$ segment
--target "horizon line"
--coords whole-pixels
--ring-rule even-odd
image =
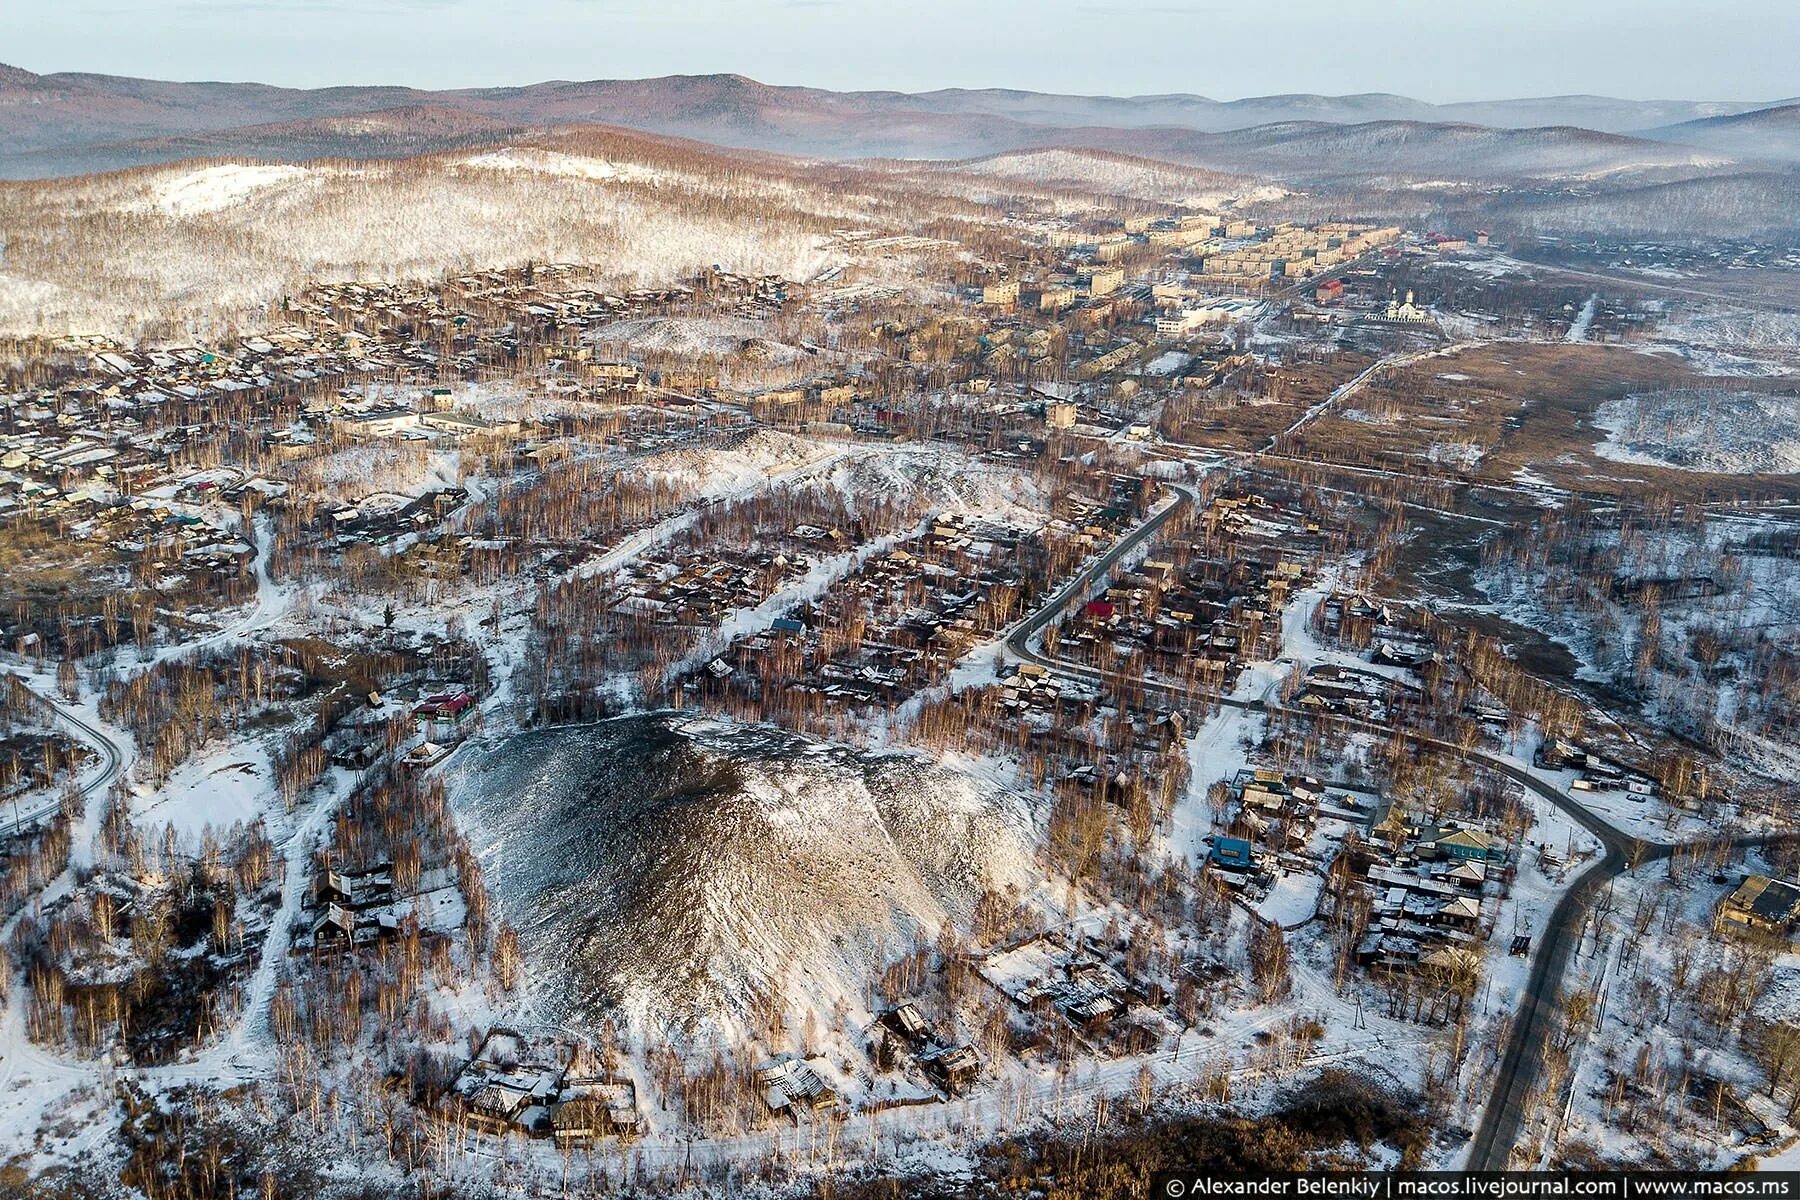
[[[449,93],[531,88],[559,84],[638,83],[677,79],[738,79],[763,87],[819,91],[835,95],[878,94],[919,97],[948,92],[1005,92],[1098,101],[1194,100],[1224,106],[1260,100],[1303,97],[1337,100],[1391,98],[1437,107],[1591,99],[1637,104],[1738,104],[1759,107],[1779,107],[1800,102],[1800,95],[1781,97],[1735,97],[1663,95],[1640,97],[1581,91],[1517,95],[1495,95],[1461,100],[1434,100],[1404,92],[1372,90],[1342,92],[1276,91],[1250,94],[1224,99],[1198,92],[1164,91],[1133,93],[1050,91],[1018,86],[954,84],[920,90],[886,87],[839,89],[808,83],[779,83],[731,70],[682,72],[638,76],[600,75],[584,78],[543,77],[520,82],[479,83],[438,86],[375,81],[345,82],[307,85],[269,82],[258,78],[200,78],[182,79],[74,68],[43,71],[0,60],[0,64],[44,80],[75,75],[189,86],[260,86],[301,93],[365,89],[388,89],[427,93]]]

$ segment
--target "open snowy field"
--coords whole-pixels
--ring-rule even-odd
[[[1614,461],[1724,474],[1800,474],[1800,396],[1725,389],[1684,388],[1658,393],[1634,394],[1604,404],[1595,412],[1594,425],[1608,433],[1595,447],[1600,456]]]
[[[1703,308],[1674,310],[1657,325],[1645,349],[1680,356],[1704,374],[1725,377],[1763,377],[1790,374],[1800,363],[1800,315],[1709,305]]]

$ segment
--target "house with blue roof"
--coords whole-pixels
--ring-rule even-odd
[[[1253,846],[1247,839],[1221,836],[1214,838],[1208,857],[1209,862],[1224,869],[1234,871],[1249,871],[1255,866]]]

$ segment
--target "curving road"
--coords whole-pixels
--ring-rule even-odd
[[[1062,669],[1061,661],[1044,658],[1031,649],[1029,643],[1046,628],[1060,618],[1070,605],[1084,598],[1099,580],[1108,574],[1119,561],[1153,536],[1180,510],[1198,500],[1198,492],[1188,484],[1168,484],[1175,495],[1173,500],[1153,513],[1061,588],[1034,613],[1020,621],[1004,640],[1005,647],[1017,656],[1053,669]]]
[[[1508,763],[1482,756],[1485,764],[1521,782],[1546,798],[1600,840],[1604,855],[1577,877],[1558,899],[1537,938],[1527,980],[1500,1063],[1499,1072],[1468,1152],[1465,1167],[1470,1170],[1506,1170],[1519,1141],[1530,1099],[1534,1095],[1541,1056],[1539,1052],[1553,1034],[1560,1007],[1562,982],[1572,954],[1579,948],[1589,903],[1599,889],[1641,863],[1668,857],[1674,846],[1632,839],[1558,791]]]
[[[1206,702],[1247,711],[1299,715],[1318,722],[1400,736],[1408,742],[1502,774],[1558,808],[1600,841],[1604,855],[1580,874],[1560,896],[1537,939],[1526,984],[1493,1089],[1467,1156],[1468,1170],[1505,1170],[1521,1133],[1541,1062],[1538,1050],[1550,1035],[1559,1009],[1561,988],[1571,955],[1578,946],[1589,901],[1601,887],[1640,864],[1670,857],[1675,845],[1644,842],[1621,831],[1556,788],[1507,758],[1459,746],[1427,734],[1331,714],[1317,714],[1270,704],[1265,700],[1203,695]],[[1006,649],[1022,660],[1094,684],[1125,683],[1178,700],[1192,701],[1196,695],[1189,688],[1107,671],[1046,654],[1032,646],[1037,637],[1117,563],[1158,531],[1177,510],[1198,498],[1191,488],[1180,486],[1176,501],[1139,525],[1005,639]],[[1788,834],[1737,839],[1740,846],[1761,846]]]
[[[83,720],[63,705],[46,700],[56,715],[99,751],[102,761],[102,769],[91,778],[80,785],[80,790],[85,799],[104,793],[121,775],[131,756],[123,745],[106,732]]]
[[[85,800],[104,794],[121,775],[130,758],[126,748],[108,734],[82,719],[66,707],[32,690],[20,679],[20,686],[31,692],[64,724],[74,731],[80,740],[90,745],[99,755],[101,768],[78,786]],[[61,797],[52,787],[35,805],[10,814],[11,820],[5,827],[7,837],[53,816],[61,807]]]
[[[230,623],[195,640],[165,647],[155,658],[186,656],[267,630],[286,614],[292,599],[274,583],[268,572],[269,548],[273,541],[265,518],[258,518],[246,536],[253,548],[257,588],[255,601],[249,610]],[[134,757],[134,751],[108,733],[85,720],[68,707],[28,687],[21,676],[18,682],[34,693],[56,717],[99,753],[102,768],[79,786],[84,799],[104,794],[121,776]],[[28,810],[20,811],[5,828],[9,835],[48,818],[60,808],[60,796],[50,794]]]
[[[1499,1077],[1470,1146],[1466,1167],[1470,1170],[1508,1170],[1512,1152],[1517,1148],[1541,1062],[1540,1049],[1550,1038],[1559,1009],[1562,982],[1571,954],[1579,947],[1588,903],[1599,889],[1637,866],[1669,858],[1678,845],[1635,840],[1604,824],[1580,806],[1564,803],[1559,806],[1601,839],[1606,854],[1581,874],[1558,900],[1542,932],[1507,1047],[1502,1056]],[[1737,849],[1758,849],[1797,839],[1800,834],[1774,833],[1738,837],[1731,842]]]
[[[1551,785],[1508,759],[1455,745],[1423,733],[1400,730],[1406,741],[1501,773],[1557,807],[1601,841],[1605,855],[1579,875],[1558,900],[1537,940],[1526,986],[1492,1092],[1469,1151],[1469,1169],[1504,1169],[1521,1132],[1540,1066],[1538,1050],[1554,1029],[1563,978],[1580,941],[1582,923],[1591,899],[1601,887],[1638,864],[1668,857],[1675,847],[1634,840]],[[1003,640],[1008,651],[1019,659],[1095,684],[1124,683],[1183,702],[1200,700],[1246,711],[1277,712],[1393,735],[1393,728],[1339,716],[1302,713],[1260,700],[1201,694],[1177,685],[1099,669],[1046,654],[1034,646],[1044,630],[1087,597],[1100,582],[1200,496],[1192,485],[1171,483],[1172,496],[1015,626]],[[141,1072],[162,1082],[215,1077],[261,1052],[260,1028],[274,976],[302,880],[295,873],[304,864],[304,848],[333,804],[322,801],[282,847],[288,868],[283,904],[252,985],[252,997],[232,1034],[194,1062]],[[45,700],[56,715],[99,751],[102,767],[80,786],[84,796],[105,792],[130,763],[130,749],[63,706]],[[248,614],[202,641],[226,641],[265,630],[286,611],[288,597],[267,578],[265,554],[258,557],[258,601]],[[0,1087],[9,1082],[21,1058],[44,1072],[64,1067],[23,1041],[20,1030],[0,1027],[12,1051],[0,1069]],[[771,1147],[763,1137],[710,1145],[714,1154],[763,1153]],[[1067,1091],[1071,1094],[1123,1087],[1127,1080],[1103,1075]],[[59,802],[52,796],[40,811],[20,815],[19,822],[42,820]],[[1315,1057],[1320,1061],[1369,1052],[1359,1046]],[[1152,1061],[1176,1066],[1181,1048]],[[1767,844],[1771,837],[1738,839],[1741,846]],[[20,1024],[20,1013],[7,1012],[7,1026]]]

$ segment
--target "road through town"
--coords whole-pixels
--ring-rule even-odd
[[[1673,846],[1644,843],[1619,830],[1547,782],[1502,756],[1462,747],[1417,731],[1397,731],[1411,744],[1502,774],[1556,807],[1599,839],[1605,853],[1581,873],[1560,897],[1534,947],[1529,976],[1491,1094],[1466,1160],[1470,1169],[1504,1169],[1518,1140],[1540,1065],[1538,1050],[1548,1036],[1559,1008],[1562,985],[1590,903],[1601,886],[1639,864],[1670,855]],[[1140,547],[1197,496],[1190,487],[1177,487],[1175,501],[1145,520],[1039,611],[1021,622],[1004,641],[1009,652],[1021,660],[1095,684],[1125,684],[1185,702],[1197,701],[1257,712],[1279,712],[1394,736],[1393,728],[1339,716],[1314,714],[1270,705],[1266,700],[1199,694],[1164,682],[1106,672],[1043,652],[1040,635],[1073,605],[1086,597],[1122,559]]]

